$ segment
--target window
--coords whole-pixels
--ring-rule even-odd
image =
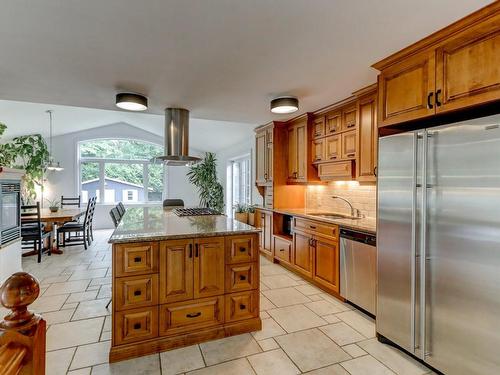
[[[232,209],[235,204],[240,204],[251,205],[251,163],[250,155],[247,155],[231,160],[228,166],[227,191],[228,195],[227,200],[227,214],[232,216],[233,209]]]
[[[163,197],[165,174],[164,164],[151,164],[150,159],[163,153],[163,148],[159,145],[147,142],[128,139],[100,139],[80,142],[78,148],[80,179],[80,194],[84,202],[95,196],[100,203],[103,196],[104,203],[114,203],[120,201],[129,202],[136,202],[161,201]]]

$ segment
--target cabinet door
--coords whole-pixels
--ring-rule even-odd
[[[332,136],[325,138],[326,145],[325,146],[326,152],[325,159],[328,160],[332,161],[339,160],[341,157],[341,145],[340,141],[341,139],[340,135],[335,135],[337,136]]]
[[[293,237],[293,265],[296,269],[298,271],[309,277],[312,277],[313,256],[312,247],[310,246],[311,236],[304,234],[304,233],[295,231]]]
[[[187,300],[193,298],[193,240],[180,239],[182,240],[172,240],[160,242],[160,303],[169,303]]]
[[[292,126],[288,128],[288,135],[287,139],[288,143],[288,179],[293,180],[297,178],[297,134],[296,127]]]
[[[418,119],[435,114],[434,99],[432,96],[435,90],[435,58],[434,51],[422,53],[407,59],[398,64],[389,67],[383,70],[379,76],[379,126],[384,126],[406,121]]]
[[[457,35],[437,50],[436,59],[436,112],[443,112],[500,99],[500,14],[486,21],[482,22],[475,27],[470,28]]]
[[[317,139],[313,141],[313,158],[312,162],[316,162],[323,161],[325,158],[325,139],[323,138],[321,139]]]
[[[342,159],[355,159],[356,157],[357,147],[357,143],[356,139],[357,137],[356,130],[352,130],[341,134],[342,150]]]
[[[273,213],[271,212],[265,212],[264,223],[265,221],[264,228],[264,249],[270,253],[272,253],[272,227],[273,229],[272,217]]]
[[[324,136],[325,134],[325,118],[324,116],[320,116],[320,117],[314,119],[313,122],[313,134],[314,138],[318,138]]]
[[[269,182],[273,181],[273,130],[272,128],[267,130],[266,135],[266,164],[265,177],[267,182]]]
[[[325,133],[325,135],[328,135],[333,134],[340,131],[341,129],[341,124],[342,116],[341,111],[337,111],[326,116]]]
[[[297,180],[303,181],[307,181],[307,165],[309,161],[307,155],[307,122],[302,123],[304,124],[297,125],[296,131],[297,145]]]
[[[256,135],[256,184],[262,184],[266,183],[266,156],[267,152],[266,135],[266,131],[259,131]]]
[[[351,130],[355,129],[357,122],[357,117],[356,115],[357,111],[355,106],[347,108],[342,111],[342,130]]]
[[[260,229],[261,231],[259,234],[259,249],[262,250],[264,249],[264,235],[263,231],[265,223],[265,216],[264,212],[260,210],[256,210],[255,215],[255,227]]]
[[[214,237],[212,238],[204,238],[194,239],[194,245],[195,249],[194,253],[194,298],[200,298],[224,294],[225,253],[223,237]]]
[[[340,272],[338,242],[335,240],[329,240],[318,237],[314,237],[314,263],[313,280],[338,293],[339,291],[339,270]]]
[[[357,177],[357,181],[376,181],[376,176],[377,148],[378,134],[376,112],[376,94],[368,97],[360,99],[358,112],[359,116],[357,142],[358,140],[358,157],[356,165]]]

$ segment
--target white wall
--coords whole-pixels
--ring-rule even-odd
[[[245,130],[248,134],[247,138],[244,141],[227,148],[216,153],[218,163],[217,167],[219,180],[220,180],[224,188],[225,201],[227,209],[227,169],[230,164],[231,160],[250,153],[251,155],[251,179],[250,179],[252,188],[251,193],[251,200],[253,204],[262,204],[262,198],[253,182],[255,179],[255,139],[253,130],[253,126],[252,126]]]
[[[59,172],[47,171],[44,198],[59,199],[61,195],[70,196],[77,196],[79,191],[78,180],[78,165],[77,150],[78,142],[86,140],[102,138],[129,138],[156,143],[163,146],[163,137],[161,137],[125,123],[116,123],[96,128],[62,135],[53,138],[53,155],[55,160],[60,161],[65,170]],[[188,167],[167,167],[167,197],[184,199],[185,205],[198,205],[198,195],[193,185],[188,182],[186,176]],[[109,215],[109,211],[114,205],[99,204],[96,209],[95,216],[95,229],[114,228]],[[191,149],[192,155],[202,155],[201,151]]]

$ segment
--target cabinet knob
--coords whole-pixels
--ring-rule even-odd
[[[141,295],[141,291],[139,290],[135,290],[134,292],[134,296],[140,296]]]
[[[246,252],[246,248],[244,247],[239,247],[239,251],[242,252]]]
[[[135,323],[133,326],[134,329],[137,330],[141,329],[141,323]]]
[[[246,308],[246,305],[244,304],[240,304],[239,307],[242,311],[243,310]]]
[[[135,263],[137,263],[141,262],[142,258],[143,257],[135,257],[134,260]]]
[[[246,276],[244,275],[240,275],[239,279],[242,281],[245,281],[246,280]]]

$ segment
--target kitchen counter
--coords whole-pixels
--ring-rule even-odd
[[[125,243],[158,240],[163,240],[185,238],[210,237],[229,235],[236,235],[258,233],[261,231],[253,227],[222,215],[198,216],[189,216],[179,217],[170,209],[165,209],[160,205],[154,206],[148,205],[128,208],[120,223],[113,233],[109,240],[109,243]]]
[[[267,210],[272,211],[278,213],[310,219],[334,224],[338,225],[343,228],[357,230],[370,233],[372,234],[376,234],[376,218],[364,218],[356,219],[342,218],[338,218],[333,219],[321,217],[312,214],[335,214],[332,212],[327,212],[319,210],[312,210],[303,208],[301,209],[289,209],[285,208],[281,209],[268,209],[259,207],[259,209]]]

